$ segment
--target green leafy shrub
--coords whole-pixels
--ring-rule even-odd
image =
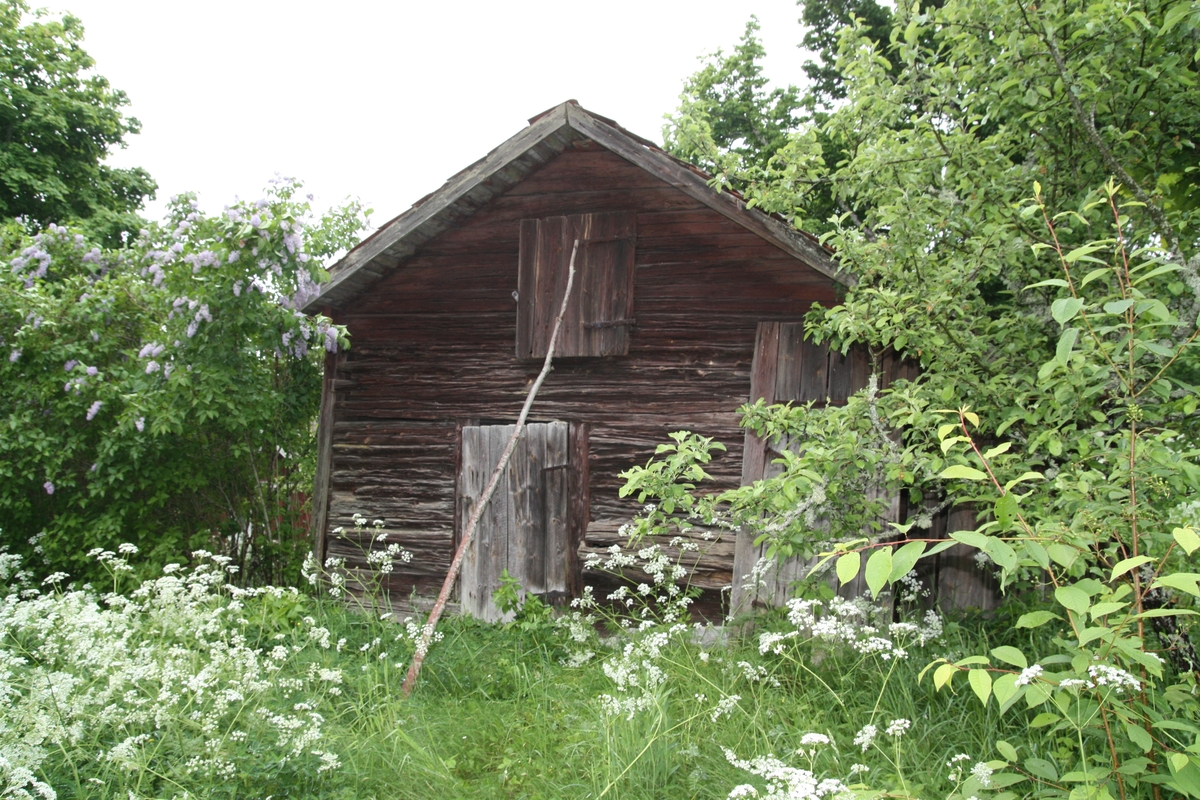
[[[306,317],[298,310],[325,276],[321,262],[349,243],[363,224],[361,209],[353,204],[314,220],[295,183],[278,182],[260,202],[240,202],[214,217],[202,216],[191,197],[176,198],[164,223],[150,227],[121,250],[96,247],[84,234],[56,225],[32,236],[13,224],[0,230],[0,351],[0,526],[6,543],[35,569],[67,571],[81,577],[91,568],[84,554],[92,548],[114,549],[118,542],[135,542],[147,563],[160,565],[198,546],[231,555],[244,580],[292,582],[306,547],[304,513],[312,473],[313,431],[324,354],[348,343],[343,332],[321,317]]]

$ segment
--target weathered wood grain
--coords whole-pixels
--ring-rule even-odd
[[[566,597],[570,503],[568,493],[569,428],[565,422],[527,424],[516,444],[513,455],[481,517],[476,533],[464,556],[460,580],[460,605],[465,612],[491,622],[505,618],[492,598],[506,569],[522,586],[521,597],[527,592]],[[462,431],[461,518],[469,517],[516,426],[511,425],[465,426]]]
[[[334,425],[334,412],[337,384],[337,367],[344,359],[343,354],[326,352],[321,400],[318,422],[316,467],[312,500],[311,533],[314,554],[321,565],[325,562],[326,539],[332,459],[332,445]]]
[[[597,543],[586,532],[598,525],[614,532],[637,511],[637,505],[619,496],[622,470],[647,461],[672,430],[686,429],[722,440],[730,449],[710,464],[714,490],[736,487],[742,477],[743,435],[736,409],[749,398],[757,325],[766,320],[794,322],[816,302],[832,303],[837,292],[829,279],[700,202],[608,151],[567,148],[526,179],[488,201],[467,219],[427,240],[397,269],[350,303],[332,309],[335,320],[350,327],[353,345],[336,373],[328,528],[350,525],[353,512],[384,520],[388,541],[399,541],[416,555],[410,564],[399,565],[387,581],[397,598],[434,590],[449,564],[469,487],[461,431],[470,426],[512,424],[539,367],[516,357],[521,220],[602,212],[627,212],[637,230],[627,354],[596,358],[558,358],[538,398],[531,421],[568,423],[571,453],[565,488],[568,499],[566,594],[577,595],[584,580],[578,554]],[[732,538],[725,554],[698,565],[700,580],[719,606],[718,590],[732,581]],[[330,552],[354,559],[354,546],[330,536]]]

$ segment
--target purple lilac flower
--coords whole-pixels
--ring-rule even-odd
[[[9,361],[14,363],[19,360],[23,352],[21,348],[14,348],[11,352],[9,357]]]
[[[86,374],[89,376],[94,376],[98,374],[98,368],[94,366],[88,366],[86,369]]]
[[[194,320],[187,325],[186,334],[188,338],[193,338],[196,333],[198,329],[198,323]]]
[[[53,495],[55,490],[55,486],[52,482],[48,480],[42,485],[48,495]]]
[[[156,361],[151,360],[147,364],[145,370],[145,374],[151,374],[159,370],[160,366]]]
[[[135,422],[136,429],[140,432],[144,432],[145,421],[145,417],[139,417]]]
[[[87,413],[86,418],[87,421],[91,421],[99,411],[103,404],[102,401],[96,400],[90,407]]]
[[[64,371],[69,372],[76,366],[79,364],[79,360],[72,359],[67,361],[64,365]]]
[[[242,289],[243,283],[240,279],[233,284],[233,292],[236,297],[240,296]]]

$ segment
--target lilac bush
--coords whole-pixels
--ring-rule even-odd
[[[300,310],[327,276],[322,264],[353,241],[365,225],[365,209],[353,202],[316,219],[295,182],[280,179],[257,202],[238,202],[209,217],[190,195],[174,198],[164,221],[144,229],[121,249],[103,249],[78,231],[54,225],[31,236],[17,223],[0,229],[0,368],[0,527],[4,541],[47,571],[87,572],[86,551],[123,541],[135,541],[152,563],[195,547],[210,547],[231,556],[247,580],[282,581],[299,567],[305,499],[311,483],[313,432],[324,354],[349,345],[345,332],[325,318],[305,316]]]

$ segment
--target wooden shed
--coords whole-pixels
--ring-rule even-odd
[[[524,129],[361,243],[332,269],[332,280],[307,307],[348,326],[353,347],[326,359],[314,515],[319,553],[363,566],[351,515],[383,520],[386,535],[416,556],[387,576],[392,599],[401,605],[437,594],[462,529],[544,358],[551,320],[561,301],[571,243],[581,239],[577,282],[554,367],[533,408],[529,430],[487,512],[459,584],[462,607],[492,619],[491,592],[505,567],[529,590],[553,598],[574,597],[592,576],[582,574],[582,553],[607,549],[638,508],[618,495],[621,471],[647,460],[671,431],[687,429],[724,441],[730,448],[710,466],[719,488],[761,477],[770,460],[766,446],[739,429],[737,410],[750,399],[839,401],[867,381],[868,365],[803,341],[800,320],[815,302],[831,305],[849,282],[817,240],[709,185],[705,174],[571,100],[536,116]],[[698,555],[694,582],[715,595],[753,564],[753,547],[728,535]]]

